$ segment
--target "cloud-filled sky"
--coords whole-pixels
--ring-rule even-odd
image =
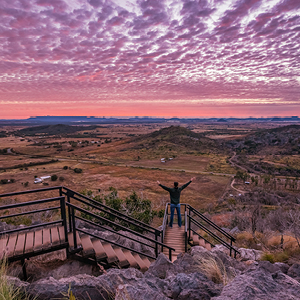
[[[0,0],[0,118],[24,118],[34,115],[143,116],[240,116],[281,116],[300,115],[300,0],[12,0]]]

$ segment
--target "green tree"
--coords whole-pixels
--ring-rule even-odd
[[[51,181],[56,181],[58,178],[58,176],[56,175],[52,175],[51,177]]]

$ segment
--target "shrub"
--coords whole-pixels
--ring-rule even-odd
[[[80,168],[75,168],[74,171],[76,173],[82,173],[82,169]]]
[[[158,211],[158,216],[159,218],[163,218],[164,216],[165,211],[166,210],[162,209]]]
[[[62,181],[60,182],[64,181],[65,178],[62,176],[60,176],[59,179],[59,181]]]
[[[64,166],[63,169],[66,170],[68,169],[68,166]]]
[[[29,183],[28,181],[24,183],[24,187],[27,187]]]
[[[270,253],[264,253],[261,258],[262,261],[268,261],[272,263],[276,262],[275,261],[274,255]]]
[[[52,175],[51,177],[51,181],[56,181],[58,178],[58,176],[56,175]]]
[[[1,179],[0,183],[1,181],[1,184],[7,184],[8,183],[8,179]]]

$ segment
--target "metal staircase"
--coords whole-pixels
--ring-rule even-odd
[[[188,204],[182,203],[181,207],[182,227],[175,225],[176,219],[171,229],[168,225],[170,216],[170,203],[167,203],[166,205],[162,229],[162,239],[163,243],[175,249],[175,253],[173,253],[178,255],[181,252],[186,252],[189,247],[197,245],[202,246],[208,250],[211,250],[216,244],[220,244],[224,246],[228,249],[230,256],[234,255],[235,259],[238,251],[233,245],[235,238],[233,237],[197,210]],[[174,255],[172,259],[174,261]],[[174,216],[175,220],[176,216]]]
[[[184,226],[180,228],[171,228],[167,227],[169,215],[169,204],[167,204],[163,221],[162,230],[159,230],[68,188],[62,186],[54,187],[4,194],[0,195],[1,199],[8,203],[12,203],[14,198],[30,194],[31,201],[14,203],[0,206],[0,220],[15,219],[27,217],[37,214],[45,219],[41,222],[0,232],[0,260],[5,256],[9,262],[16,261],[22,262],[24,276],[26,280],[26,260],[32,257],[61,249],[65,249],[67,255],[87,262],[100,264],[106,268],[113,267],[125,268],[134,267],[144,272],[162,251],[173,262],[179,253],[187,251],[190,246],[201,245],[208,249],[215,245],[202,235],[203,231],[212,239],[228,248],[231,254],[239,253],[232,245],[235,239],[188,204],[181,205],[184,209],[182,213]],[[47,219],[46,215],[53,211],[59,212],[59,218],[55,220]],[[118,237],[117,241],[108,238],[103,232],[109,232]],[[135,245],[139,245],[143,250],[137,250]],[[127,243],[117,242],[121,239]],[[44,197],[45,193],[49,197]]]

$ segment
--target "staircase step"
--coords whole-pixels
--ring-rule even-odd
[[[205,241],[204,239],[200,238],[199,239],[199,246],[205,247],[206,242]]]
[[[205,247],[209,252],[212,248],[211,245],[208,243],[207,244],[206,242]]]
[[[74,249],[74,245],[73,232],[69,232],[68,235],[68,239],[70,248]],[[76,230],[76,234],[77,248],[78,248],[82,246],[82,243],[79,235],[77,231]],[[60,236],[61,240],[62,240],[61,234]]]
[[[5,256],[6,252],[6,247],[8,239],[8,237],[4,236],[2,238],[1,236],[0,243],[0,260]]]
[[[195,245],[199,245],[199,236],[197,235],[193,235],[193,244]]]
[[[51,240],[52,246],[55,246],[60,244],[60,240],[59,236],[58,229],[57,227],[52,227],[51,229],[50,227],[51,235]]]
[[[143,261],[147,267],[147,270],[150,266],[151,264],[151,260],[150,262],[149,258],[142,256],[140,256]]]
[[[113,248],[118,258],[119,263],[118,263],[121,268],[125,268],[130,266],[130,264],[126,258],[121,248],[117,247],[115,247]]]
[[[111,245],[112,244],[106,243],[102,243],[103,247],[105,250],[107,257],[107,261],[110,265],[112,263],[116,263],[118,262],[118,258],[114,250]]]
[[[84,257],[91,257],[95,255],[95,251],[93,247],[92,240],[91,242],[90,236],[86,235],[83,235],[81,238],[82,247],[83,249],[82,253]]]
[[[98,239],[94,239],[92,242],[94,250],[95,250],[95,257],[97,261],[102,260],[107,258],[107,255],[103,246],[100,240]]]
[[[139,266],[136,260],[132,254],[129,250],[123,250],[123,252],[126,258],[130,265],[130,267],[137,268],[139,268]]]
[[[139,266],[141,272],[145,272],[148,268],[146,264],[144,262],[139,255],[140,254],[134,253],[132,254],[135,259],[137,262]]]

